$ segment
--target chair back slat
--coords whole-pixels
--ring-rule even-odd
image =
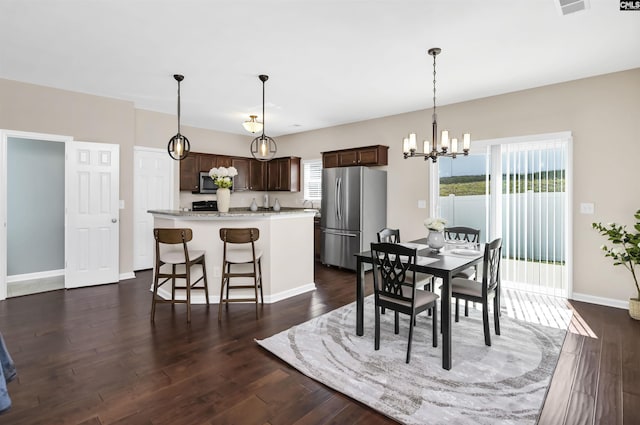
[[[482,281],[483,289],[483,293],[485,294],[496,289],[499,285],[500,281],[500,269],[501,257],[502,239],[498,238],[485,245],[485,247],[483,262],[483,277]]]
[[[188,242],[192,240],[192,230],[189,228],[154,228],[154,237],[158,243],[167,244],[177,244],[184,243]]]
[[[258,228],[220,228],[220,238],[223,242],[235,244],[249,243],[257,241],[259,238],[260,233]]]
[[[400,243],[400,233],[399,229],[384,228],[377,233],[377,237],[378,243]]]
[[[467,242],[478,243],[480,239],[480,231],[481,230],[463,226],[455,226],[453,227],[449,227],[444,229],[445,234],[445,238],[451,240],[458,240]]]
[[[415,295],[415,272],[409,268],[416,263],[417,249],[405,247],[401,245],[383,242],[383,243],[371,243],[371,253],[374,266],[374,290],[376,297],[383,296],[412,303]]]

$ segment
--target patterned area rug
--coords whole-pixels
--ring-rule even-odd
[[[373,296],[365,298],[365,335],[359,338],[355,333],[355,302],[270,337],[256,342],[306,375],[361,402],[403,424],[534,424],[542,407],[548,385],[551,379],[566,332],[565,330],[512,319],[503,314],[501,318],[501,335],[497,336],[492,332],[492,347],[484,346],[481,312],[470,308],[469,317],[461,317],[459,323],[453,323],[452,347],[453,357],[452,369],[448,372],[441,367],[441,337],[438,349],[431,346],[431,318],[424,313],[418,316],[414,334],[410,365],[405,363],[408,333],[408,317],[401,315],[400,334],[393,334],[393,314],[381,315],[381,346],[379,351],[374,351],[374,317]]]

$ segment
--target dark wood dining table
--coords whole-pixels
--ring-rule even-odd
[[[456,255],[445,247],[443,252],[435,252],[427,246],[426,238],[410,241],[410,244],[423,245],[427,248],[418,249],[415,268],[416,272],[431,274],[442,279],[441,300],[441,318],[442,340],[442,367],[447,370],[451,370],[452,360],[451,331],[451,288],[450,283],[453,275],[483,261],[483,246],[477,246],[477,256]],[[361,337],[364,333],[364,309],[365,263],[373,263],[370,250],[356,253],[356,270],[357,274],[356,285],[356,334]]]

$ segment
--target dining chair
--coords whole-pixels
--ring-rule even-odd
[[[222,319],[222,304],[228,311],[228,304],[232,302],[255,302],[257,320],[259,318],[258,303],[264,304],[261,261],[263,251],[256,246],[256,242],[259,238],[260,233],[258,228],[221,228],[219,232],[223,245],[223,260],[221,278],[221,287],[218,320]],[[230,298],[230,290],[242,290],[253,289],[254,297]],[[231,278],[243,278],[243,282],[231,284]],[[251,283],[247,283],[246,279],[250,279]],[[258,289],[260,293],[260,299],[258,295]],[[246,295],[245,291],[242,295]]]
[[[444,228],[445,239],[451,241],[456,241],[479,244],[480,240],[480,230],[474,228],[462,226],[456,226],[452,227]],[[456,273],[453,277],[458,277],[468,279],[477,278],[477,265]],[[468,316],[468,301],[465,300],[465,316]]]
[[[485,343],[487,346],[491,346],[491,341],[489,327],[489,302],[493,300],[494,325],[496,335],[500,335],[500,327],[499,323],[500,309],[500,293],[501,289],[500,270],[502,239],[498,238],[485,245],[483,261],[482,282],[464,278],[454,278],[451,282],[451,295],[455,300],[455,322],[459,322],[459,299],[482,303],[483,311],[483,320]]]
[[[207,281],[205,259],[205,252],[201,250],[192,250],[188,248],[188,244],[193,238],[192,230],[188,228],[156,228],[153,230],[155,241],[155,260],[151,315],[150,320],[154,322],[156,307],[157,303],[168,303],[172,304],[185,303],[187,307],[187,322],[191,322],[191,292],[195,290],[204,290],[207,308],[209,304],[209,295]],[[171,281],[171,299],[166,299],[160,296],[158,292],[160,287]],[[192,282],[191,270],[194,265],[200,265],[202,269],[202,277]],[[176,289],[185,289],[185,299],[176,299]],[[195,286],[202,280],[204,286]],[[181,245],[177,249],[174,245]],[[166,271],[168,266],[171,271]]]
[[[437,304],[438,294],[416,288],[416,272],[410,268],[416,263],[417,250],[397,244],[387,243],[371,243],[371,254],[374,271],[375,327],[375,350],[379,350],[380,344],[380,323],[381,309],[385,308],[394,311],[394,333],[399,334],[399,312],[409,316],[409,331],[406,363],[410,362],[412,340],[416,317],[420,312],[433,309],[432,320],[432,331],[433,347],[437,347],[438,340],[437,321]]]
[[[378,243],[401,243],[400,237],[400,233],[399,229],[384,228],[377,233],[377,237]],[[425,273],[421,273],[417,272],[416,275],[416,285],[422,285],[424,289],[429,291],[434,290],[434,284],[435,276]]]

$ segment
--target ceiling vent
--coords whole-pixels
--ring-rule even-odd
[[[577,12],[585,10],[589,8],[588,0],[555,0],[558,7],[562,15],[566,15]]]

